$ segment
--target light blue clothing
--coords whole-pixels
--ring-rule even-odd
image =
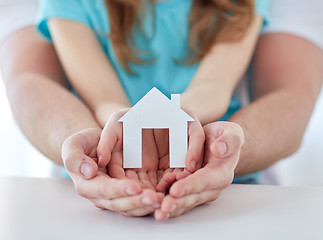
[[[46,21],[51,18],[61,18],[73,20],[81,23],[93,29],[103,49],[107,55],[117,74],[130,101],[133,105],[147,93],[152,87],[156,87],[169,97],[171,93],[183,93],[186,89],[191,81],[199,65],[198,63],[192,66],[183,65],[176,63],[175,59],[179,60],[184,59],[188,52],[188,31],[189,33],[188,18],[192,4],[192,0],[176,0],[164,1],[156,3],[156,21],[151,21],[151,16],[146,16],[144,27],[147,37],[142,34],[136,34],[135,40],[136,44],[139,48],[150,52],[151,56],[139,55],[145,59],[151,57],[155,57],[155,62],[152,64],[147,63],[143,65],[132,65],[132,68],[138,75],[133,75],[125,71],[118,61],[114,53],[110,39],[106,35],[110,33],[110,27],[105,5],[103,0],[42,0],[38,22],[38,29],[42,35],[51,41],[51,35]],[[268,21],[266,7],[267,0],[257,0],[257,12],[262,15]]]
[[[131,103],[133,105],[145,95],[151,88],[156,87],[169,97],[173,93],[183,93],[189,85],[197,70],[199,63],[189,66],[179,64],[174,60],[179,60],[184,59],[187,55],[189,50],[188,45],[188,37],[189,31],[188,18],[192,5],[192,0],[173,0],[157,2],[155,12],[155,21],[152,21],[152,16],[146,14],[144,25],[144,34],[134,31],[135,40],[136,46],[151,53],[149,56],[141,54],[140,57],[144,59],[154,58],[154,62],[137,65],[132,64],[131,66],[136,75],[131,74],[125,71],[116,57],[110,40],[107,36],[110,32],[110,26],[104,0],[41,0],[40,12],[37,23],[37,28],[42,35],[51,41],[51,35],[48,26],[48,20],[52,18],[60,18],[72,20],[82,23],[92,29],[97,37],[110,62],[114,68]],[[268,0],[256,0],[257,13],[263,17],[265,25],[269,21],[267,9]],[[239,99],[232,99],[230,106],[227,113],[221,120],[226,120],[236,111],[241,107]]]

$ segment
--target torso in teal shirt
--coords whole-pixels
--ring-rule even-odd
[[[151,16],[146,15],[144,27],[145,34],[140,33],[135,35],[135,43],[141,49],[147,50],[154,57],[154,61],[145,63],[141,65],[130,65],[136,74],[136,76],[125,71],[120,64],[114,53],[111,42],[107,36],[110,31],[110,26],[104,0],[42,0],[41,5],[38,24],[38,29],[46,38],[51,39],[50,33],[47,24],[47,20],[51,18],[63,18],[77,21],[90,27],[95,33],[110,62],[114,68],[132,105],[133,105],[153,87],[156,87],[169,97],[171,93],[183,93],[188,86],[197,70],[199,63],[190,66],[179,64],[177,60],[184,59],[188,53],[188,18],[192,5],[192,0],[174,0],[157,2],[155,12],[155,21],[152,21]],[[266,20],[266,0],[259,0],[257,6],[257,12]]]

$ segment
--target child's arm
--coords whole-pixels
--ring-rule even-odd
[[[130,105],[116,74],[92,30],[86,26],[75,21],[60,19],[50,19],[49,26],[55,47],[67,75],[72,84],[86,103],[94,113],[101,126],[104,126],[111,113],[122,108],[131,106]]]
[[[207,56],[206,55],[202,61],[196,74],[187,90],[181,97],[182,107],[196,114],[203,125],[219,119],[220,117],[224,115],[229,105],[232,94],[234,89],[244,73],[249,63],[258,38],[260,28],[262,24],[262,18],[257,15],[250,26],[244,38],[237,42],[216,44]]]

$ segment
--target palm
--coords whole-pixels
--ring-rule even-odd
[[[104,167],[108,164],[109,175],[114,178],[129,178],[139,182],[145,187],[153,189],[163,193],[177,180],[186,176],[190,173],[181,169],[171,169],[169,163],[169,133],[167,129],[147,129],[143,130],[142,145],[142,168],[138,169],[123,169],[123,159],[122,124],[116,121],[126,112],[122,111],[113,115],[109,120],[102,133],[98,148],[99,156],[101,156],[101,160],[99,160],[99,166]],[[200,167],[201,163],[201,158],[204,141],[204,133],[200,123],[197,121],[189,124],[189,144],[188,157],[185,162],[190,164],[190,160],[193,160],[197,163],[196,167]],[[189,166],[190,171],[194,171],[195,167]]]
[[[142,165],[142,168],[128,169],[123,169],[123,146],[121,141],[117,143],[111,155],[111,160],[108,165],[109,167],[109,176],[116,178],[129,178],[138,181],[145,187],[150,188],[155,190],[157,186],[157,174],[159,163],[159,159],[158,150],[155,141],[154,137],[154,133],[152,129],[148,129],[143,131]]]
[[[121,142],[115,146],[115,148],[111,156],[111,160],[109,164],[109,176],[117,178],[129,178],[140,182],[145,187],[163,192],[167,190],[173,181],[174,177],[176,177],[175,173],[182,172],[184,169],[171,169],[169,163],[169,137],[168,130],[164,129],[147,129],[143,130],[142,161],[142,168],[130,169],[123,169],[122,165],[123,161],[123,148]]]

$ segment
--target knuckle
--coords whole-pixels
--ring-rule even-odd
[[[213,193],[207,201],[208,202],[212,202],[218,199],[219,198],[219,194],[217,193]]]
[[[113,188],[112,190],[110,185],[110,188],[108,187],[104,184],[100,184],[99,189],[99,193],[98,191],[99,196],[106,200],[111,200],[113,192],[112,192],[113,190]]]
[[[223,177],[223,181],[221,186],[220,187],[221,191],[222,190],[228,187],[232,183],[234,178],[234,174],[233,173],[229,173],[227,174]]]
[[[74,154],[69,156],[64,159],[63,158],[64,165],[66,169],[69,173],[74,173],[78,175],[79,175],[79,171],[78,166],[83,159],[83,156],[76,154]]]
[[[108,201],[107,205],[108,209],[112,210],[116,212],[122,212],[122,209],[120,207],[115,201],[111,200],[112,201]]]
[[[75,188],[76,191],[78,195],[79,195],[84,198],[87,198],[88,196],[87,192],[83,189],[85,188],[83,188],[78,185],[76,185]]]
[[[111,200],[107,200],[105,205],[107,206],[105,206],[106,208],[107,209],[113,211],[118,212],[118,211],[113,204],[113,201]]]
[[[95,207],[99,209],[104,210],[105,208],[99,204],[95,203],[93,203]]]

